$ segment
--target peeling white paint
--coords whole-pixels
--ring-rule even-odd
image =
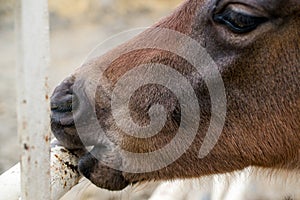
[[[79,182],[80,176],[77,170],[78,155],[83,152],[71,152],[60,146],[53,146],[51,149],[51,178],[48,179],[51,180],[51,194],[45,194],[52,200],[57,200],[61,198],[65,194],[75,185]],[[21,199],[21,185],[20,178],[21,174],[20,169],[20,162],[13,167],[4,173],[0,177],[0,200],[16,200]],[[44,178],[38,174],[34,174],[36,175],[31,179],[40,179]],[[37,192],[34,193],[41,193],[41,187],[36,188],[32,188]],[[39,200],[39,198],[34,197],[30,200],[38,199]],[[28,193],[28,197],[33,195]],[[46,198],[42,200],[47,200]]]

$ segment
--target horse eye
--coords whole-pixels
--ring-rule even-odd
[[[233,9],[226,9],[226,10],[213,16],[213,20],[218,23],[227,26],[232,32],[240,34],[250,32],[254,30],[260,25],[265,22],[268,21],[268,18],[264,17],[253,16],[232,10]]]

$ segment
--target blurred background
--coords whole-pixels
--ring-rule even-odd
[[[59,84],[64,78],[78,68],[92,49],[108,38],[123,31],[141,27],[145,27],[149,26],[172,11],[182,0],[49,0],[50,20],[50,29],[51,61],[49,79],[50,91],[52,92],[55,86]],[[0,174],[5,171],[18,162],[19,158],[19,152],[17,132],[16,93],[16,47],[14,27],[14,0],[0,0],[0,109]],[[121,194],[115,194],[115,197],[103,190],[98,189],[85,182],[78,186],[74,193],[64,198],[64,200],[87,199],[107,200],[120,199],[120,195],[131,200],[138,200],[147,199],[155,189],[159,183],[147,185],[147,190],[141,189],[129,189]],[[266,187],[258,187],[257,194],[266,193]],[[272,195],[276,191],[280,192],[281,187],[270,190]],[[181,185],[193,189],[191,185],[186,185],[186,182],[182,182]],[[83,188],[87,189],[82,195],[78,195]],[[199,187],[194,188],[199,197]],[[263,182],[258,186],[267,185],[267,182]],[[276,199],[275,198],[256,198],[259,199]],[[130,195],[132,190],[134,190],[134,196]],[[167,184],[164,188],[173,187]],[[251,199],[255,199],[251,191]],[[254,186],[248,187],[253,190]],[[293,187],[298,187],[294,183]],[[295,190],[292,186],[290,190]],[[181,193],[185,191],[178,190]]]
[[[49,0],[50,20],[50,31],[51,37],[50,41],[51,49],[51,62],[49,78],[50,91],[52,91],[56,85],[82,63],[87,55],[95,46],[109,37],[122,31],[134,28],[149,26],[172,11],[182,0]],[[16,48],[14,26],[14,0],[0,0],[0,105],[0,139],[1,143],[0,150],[0,174],[18,162],[19,156],[17,131],[16,110]]]

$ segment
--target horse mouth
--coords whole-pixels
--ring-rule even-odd
[[[61,83],[55,90],[51,98],[51,128],[54,135],[63,146],[69,149],[85,149],[88,147],[93,146],[89,152],[88,152],[79,159],[78,168],[79,172],[97,186],[111,190],[121,190],[128,186],[128,182],[124,177],[120,169],[122,165],[122,158],[118,150],[117,146],[105,138],[104,133],[102,133],[97,125],[98,121],[93,112],[88,101],[84,96],[80,96],[73,91],[74,79],[69,78]]]
[[[75,77],[69,77],[62,82],[54,91],[51,97],[51,104],[50,102],[51,114],[50,118],[51,120],[51,129],[54,135],[66,148],[73,149],[82,148],[85,146],[91,146],[97,144],[101,133],[96,125],[98,124],[93,114],[93,109],[92,109],[88,100],[85,95],[74,93]]]

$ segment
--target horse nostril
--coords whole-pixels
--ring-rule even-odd
[[[70,112],[73,110],[78,107],[78,99],[76,95],[73,91],[73,89],[75,82],[75,77],[73,76],[66,78],[59,86],[57,86],[53,93],[51,97],[50,107],[52,112],[65,113]]]
[[[78,101],[75,95],[67,94],[63,96],[57,96],[51,99],[50,108],[51,106],[51,111],[58,112],[63,112],[61,113],[67,112],[71,112],[74,108],[78,106]]]
[[[55,110],[57,110],[59,108],[58,104],[51,102],[51,103],[50,107],[52,111]]]
[[[73,89],[75,80],[74,77],[70,77],[72,78],[68,78],[62,82],[59,86],[57,86],[53,93],[51,97],[50,105],[51,111],[51,123],[53,123],[65,126],[70,126],[74,124],[74,117],[73,115],[76,110],[78,110],[79,106],[79,100],[78,96],[74,93]]]

